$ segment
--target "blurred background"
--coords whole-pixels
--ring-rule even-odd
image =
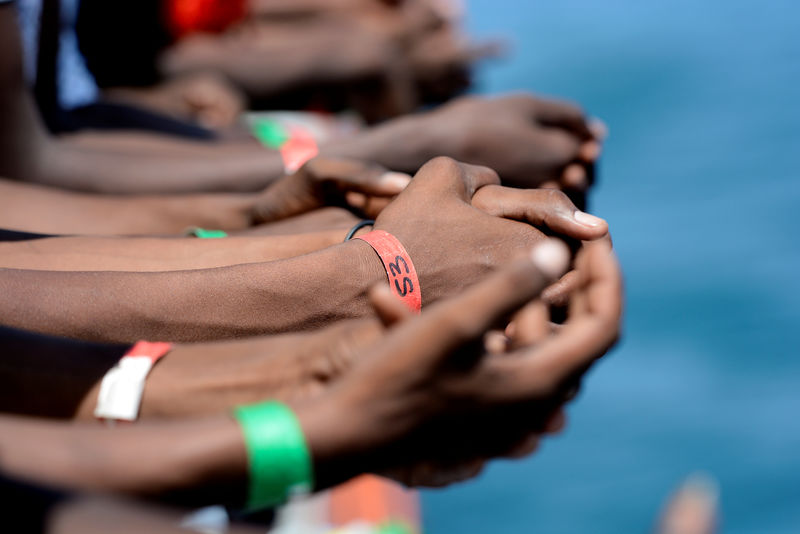
[[[638,2],[631,0],[590,1],[468,0],[468,27],[475,36],[507,36],[514,48],[507,60],[489,63],[479,72],[478,92],[493,93],[522,89],[574,99],[608,124],[610,130],[590,211],[608,219],[627,279],[627,318],[623,341],[593,372],[570,412],[570,424],[563,436],[544,442],[540,452],[527,460],[495,463],[474,483],[424,493],[425,531],[433,534],[462,532],[623,533],[648,532],[667,495],[690,473],[702,470],[717,479],[720,489],[723,533],[800,533],[800,359],[796,336],[800,323],[800,222],[800,170],[800,4],[792,0]]]

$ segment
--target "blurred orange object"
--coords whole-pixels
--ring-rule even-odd
[[[343,526],[353,522],[364,521],[374,525],[399,521],[416,531],[420,532],[420,515],[418,497],[415,491],[409,490],[394,482],[374,475],[362,475],[333,489],[330,498],[330,515],[331,523],[335,526]]]
[[[176,39],[192,33],[201,32],[209,32],[216,33],[225,30],[228,26],[244,18],[246,10],[246,0],[166,0],[166,12],[168,24],[171,32]]]

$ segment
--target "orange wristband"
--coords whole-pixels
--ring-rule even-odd
[[[280,151],[284,164],[285,172],[289,174],[293,173],[309,160],[315,157],[319,151],[316,141],[309,131],[298,127],[289,127],[289,139],[280,147]]]
[[[421,289],[417,273],[409,255],[399,240],[391,234],[382,230],[374,230],[366,234],[353,238],[366,241],[375,251],[379,256],[385,268],[389,281],[390,289],[399,296],[412,312],[421,313]]]

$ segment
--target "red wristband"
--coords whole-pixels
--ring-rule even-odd
[[[408,253],[401,243],[391,234],[382,230],[374,230],[366,234],[353,238],[366,241],[375,251],[379,255],[387,274],[391,290],[399,296],[412,312],[420,313],[422,300],[419,280],[414,266]]]

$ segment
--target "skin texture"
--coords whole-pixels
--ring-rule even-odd
[[[567,249],[550,244],[499,271],[455,298],[430,307],[421,316],[405,317],[402,306],[383,286],[372,293],[372,301],[382,317],[395,316],[394,321],[342,379],[316,398],[290,403],[298,417],[312,453],[318,488],[323,488],[364,472],[381,472],[431,461],[447,464],[456,459],[484,460],[517,448],[520,438],[541,431],[544,424],[565,400],[576,379],[612,344],[618,334],[622,296],[620,272],[610,249],[603,243],[588,245],[577,260],[583,282],[572,298],[569,319],[563,328],[539,342],[520,346],[503,354],[486,354],[480,341],[487,330],[535,300],[538,293],[567,268]],[[95,424],[64,424],[4,416],[0,418],[0,466],[5,473],[35,482],[75,489],[113,491],[196,504],[208,502],[241,503],[245,493],[246,456],[238,426],[227,416],[139,423],[110,431]],[[520,323],[518,335],[523,336],[524,326]]]
[[[407,185],[411,177],[398,173],[389,173],[379,165],[350,160],[318,157],[311,160],[293,174],[284,176],[259,193],[247,194],[202,194],[143,196],[103,195],[71,192],[33,184],[24,184],[8,180],[0,180],[0,227],[47,234],[110,235],[183,234],[187,228],[198,227],[235,231],[300,215],[328,206],[340,206],[369,217],[375,217],[385,205]]]
[[[333,230],[295,235],[245,236],[220,239],[125,237],[62,237],[12,242],[0,242],[0,267],[13,269],[47,271],[74,271],[159,272],[217,268],[240,264],[259,263],[287,259],[321,250],[341,243],[348,230]]]
[[[375,161],[393,170],[413,172],[421,157],[426,160],[440,155],[452,157],[467,163],[489,166],[497,171],[505,185],[530,189],[541,185],[576,193],[585,193],[591,182],[593,165],[600,153],[603,130],[595,123],[588,122],[580,108],[568,103],[520,94],[496,98],[462,97],[430,112],[407,116],[382,124],[350,140],[344,140],[321,150],[332,150],[338,154]]]
[[[98,341],[132,342],[138,339],[163,339],[175,341],[197,341],[312,329],[342,319],[360,317],[366,313],[366,290],[374,283],[385,279],[385,271],[369,245],[357,240],[299,257],[266,263],[239,265],[219,269],[148,273],[120,272],[49,272],[0,269],[0,288],[6,296],[0,304],[0,313],[6,325],[48,334]],[[545,235],[529,224],[493,216],[470,205],[471,198],[482,185],[498,185],[498,176],[489,169],[460,164],[447,158],[438,158],[423,167],[408,187],[378,217],[375,227],[393,233],[404,245],[416,265],[422,289],[423,306],[447,295],[455,294],[542,240]],[[607,232],[606,224],[590,227],[570,221],[573,239],[601,238]],[[529,191],[508,190],[502,201],[507,204],[528,202]]]

